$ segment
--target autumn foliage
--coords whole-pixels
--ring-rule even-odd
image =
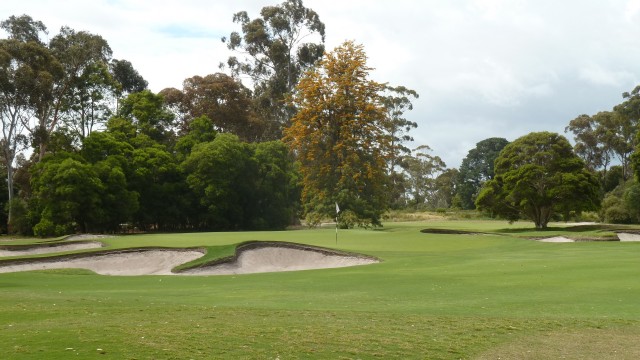
[[[386,195],[388,180],[386,165],[389,156],[391,137],[385,129],[386,117],[381,95],[385,85],[367,79],[371,68],[366,65],[367,58],[362,46],[348,41],[324,57],[317,67],[307,72],[300,81],[290,101],[298,110],[285,132],[284,140],[298,157],[303,183],[302,200],[307,219],[312,224],[322,218],[335,216],[335,203],[340,204],[343,223],[365,225],[379,225],[381,215],[387,205]]]

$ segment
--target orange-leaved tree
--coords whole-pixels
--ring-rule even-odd
[[[320,219],[335,216],[337,202],[342,212],[340,218],[341,225],[379,226],[381,214],[386,210],[389,179],[386,166],[391,150],[391,138],[385,126],[387,118],[381,94],[386,86],[368,79],[370,68],[366,63],[367,57],[362,46],[347,41],[326,55],[315,68],[308,71],[299,82],[290,100],[291,104],[298,109],[284,133],[284,139],[299,160],[303,183],[302,200],[307,220],[313,225],[318,223]]]

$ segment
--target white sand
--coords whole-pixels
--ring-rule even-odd
[[[185,271],[181,274],[198,275],[218,275],[241,274],[290,271],[346,267],[376,263],[379,262],[372,258],[353,256],[305,248],[301,248],[266,245],[264,246],[240,251],[240,253],[235,261]]]
[[[565,237],[559,236],[555,236],[557,237],[552,237],[548,238],[540,239],[537,241],[544,242],[559,243],[576,242],[573,240]]]
[[[138,250],[136,251],[123,251],[104,254],[88,255],[76,258],[50,259],[36,260],[31,262],[11,265],[0,265],[0,273],[25,271],[72,268],[87,269],[103,275],[119,275],[123,276],[144,275],[172,275],[171,269],[181,264],[197,259],[203,255],[203,251],[190,250],[186,251],[174,250]]]
[[[630,233],[617,233],[617,235],[620,241],[623,242],[631,242],[640,241],[640,234]]]
[[[0,257],[21,256],[44,254],[60,252],[74,251],[79,250],[99,248],[105,246],[100,242],[78,242],[76,243],[72,243],[48,244],[35,246],[25,247],[22,249],[17,250],[16,246],[16,250],[8,249],[4,249],[0,248]]]
[[[336,253],[321,249],[302,246],[288,246],[268,244],[262,245],[253,245],[249,248],[237,250],[239,254],[236,260],[230,262],[188,270],[176,274],[170,271],[177,266],[196,259],[202,256],[204,252],[197,250],[171,250],[167,249],[129,250],[97,254],[83,254],[75,257],[69,256],[57,258],[47,258],[28,261],[11,263],[4,265],[0,264],[0,273],[39,270],[74,268],[87,269],[103,275],[119,275],[123,276],[144,275],[217,275],[306,270],[345,267],[377,263],[377,259],[346,254]]]

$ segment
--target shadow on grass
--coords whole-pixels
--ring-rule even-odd
[[[442,234],[463,235],[484,235],[489,234],[493,235],[495,233],[486,233],[474,231],[470,231],[458,230],[450,229],[432,228],[428,228],[426,229],[420,230],[421,233],[436,234]]]

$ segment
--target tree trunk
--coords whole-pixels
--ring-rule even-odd
[[[7,176],[8,198],[8,212],[7,231],[9,234],[13,233],[13,200],[14,196],[13,185],[13,169],[12,164],[13,160],[12,158],[10,163],[8,160],[7,169]]]

